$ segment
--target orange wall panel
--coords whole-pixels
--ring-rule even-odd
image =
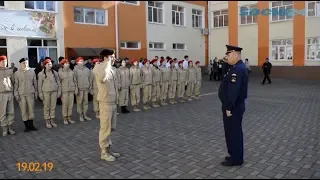
[[[258,15],[257,19],[258,29],[258,65],[260,66],[265,62],[265,58],[269,57],[269,16],[264,16]],[[269,1],[258,1],[257,6],[257,8],[261,10],[267,8],[269,8]]]
[[[83,48],[87,47],[94,48],[115,48],[115,26],[114,5],[113,1],[107,2],[109,1],[64,1],[63,8],[64,30],[64,42],[66,48]],[[103,9],[107,10],[108,24],[107,26],[99,25],[94,25],[80,24],[74,23],[74,17],[73,8],[75,7],[94,8],[99,9]]]
[[[295,15],[293,18],[293,66],[302,66],[304,65],[305,55],[305,16],[299,15]],[[305,9],[305,1],[294,1],[293,6],[293,8],[298,10]]]
[[[140,5],[139,6],[127,4],[119,3],[118,6],[118,19],[119,41],[119,47],[121,41],[136,41],[141,42],[141,50],[133,50],[119,49],[119,57],[141,58],[141,57],[145,58],[147,55],[147,42],[146,17],[145,1],[140,1]]]
[[[228,1],[228,29],[229,45],[232,45],[237,46],[238,44],[238,15],[239,17],[238,8],[238,1]]]

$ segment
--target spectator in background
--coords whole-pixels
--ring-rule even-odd
[[[90,58],[88,59],[86,64],[85,65],[87,68],[91,70],[92,69],[93,69],[92,57],[88,57]]]
[[[11,65],[9,69],[12,69],[13,71],[14,74],[18,69],[19,68],[16,68],[14,63],[11,63]]]
[[[70,65],[70,69],[73,70],[74,70],[74,68],[76,64],[76,62],[75,57],[71,57],[70,60],[71,58]]]

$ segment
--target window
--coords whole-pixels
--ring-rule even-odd
[[[201,10],[192,9],[192,27],[197,28],[202,28],[202,21],[203,17],[202,12]]]
[[[285,13],[293,9],[293,1],[273,1],[271,2],[272,12],[272,21],[277,21],[290,20],[294,17],[291,14]]]
[[[56,11],[56,1],[25,1],[25,9],[29,9],[43,11],[54,11],[52,12]]]
[[[186,45],[181,43],[173,43],[173,50],[186,50]]]
[[[27,39],[28,51],[29,66],[32,68],[35,68],[39,61],[48,56],[49,57],[51,57],[53,61],[57,63],[58,59],[57,50],[57,41],[55,40],[34,39]]]
[[[185,26],[185,22],[184,17],[185,13],[184,12],[184,7],[179,6],[175,5],[172,5],[172,24],[174,25],[181,26]]]
[[[74,7],[74,22],[77,23],[87,24],[96,25],[103,25],[107,24],[106,21],[106,15],[105,10],[99,9],[84,8]]]
[[[139,1],[119,1],[122,3],[131,4],[135,5],[139,5]]]
[[[292,60],[293,56],[293,52],[292,41],[291,39],[287,39],[283,40],[272,40],[272,60]]]
[[[320,37],[315,37],[311,38],[308,38],[307,41],[307,58],[305,59],[310,60],[320,60]]]
[[[228,25],[228,10],[222,10],[220,11],[214,11],[213,14],[213,22],[214,28],[223,27],[227,27]]]
[[[121,49],[141,49],[140,42],[121,42],[120,45]]]
[[[308,8],[308,16],[311,17],[316,17],[314,16],[320,17],[320,1],[308,1],[308,6],[307,4]]]
[[[4,7],[4,1],[0,1],[0,7]]]
[[[245,16],[240,16],[240,23],[241,25],[248,24],[256,24],[257,22],[257,16],[247,15]],[[248,13],[251,9],[255,9],[258,7],[255,5],[249,5],[251,6],[246,6],[240,7],[240,12],[244,11],[248,11]]]
[[[6,55],[7,57],[7,44],[6,39],[0,39],[0,55]]]
[[[152,1],[148,1],[148,21],[154,23],[164,23],[163,20],[163,4],[162,2]]]
[[[150,42],[149,45],[149,49],[154,50],[165,50],[165,47],[164,43],[158,42]]]

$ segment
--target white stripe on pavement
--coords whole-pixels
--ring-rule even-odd
[[[210,93],[202,94],[199,96],[207,96],[217,94],[219,92],[214,92]]]

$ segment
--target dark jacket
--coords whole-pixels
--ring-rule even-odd
[[[270,74],[271,72],[272,64],[270,62],[266,62],[262,65],[263,73],[266,74]]]

